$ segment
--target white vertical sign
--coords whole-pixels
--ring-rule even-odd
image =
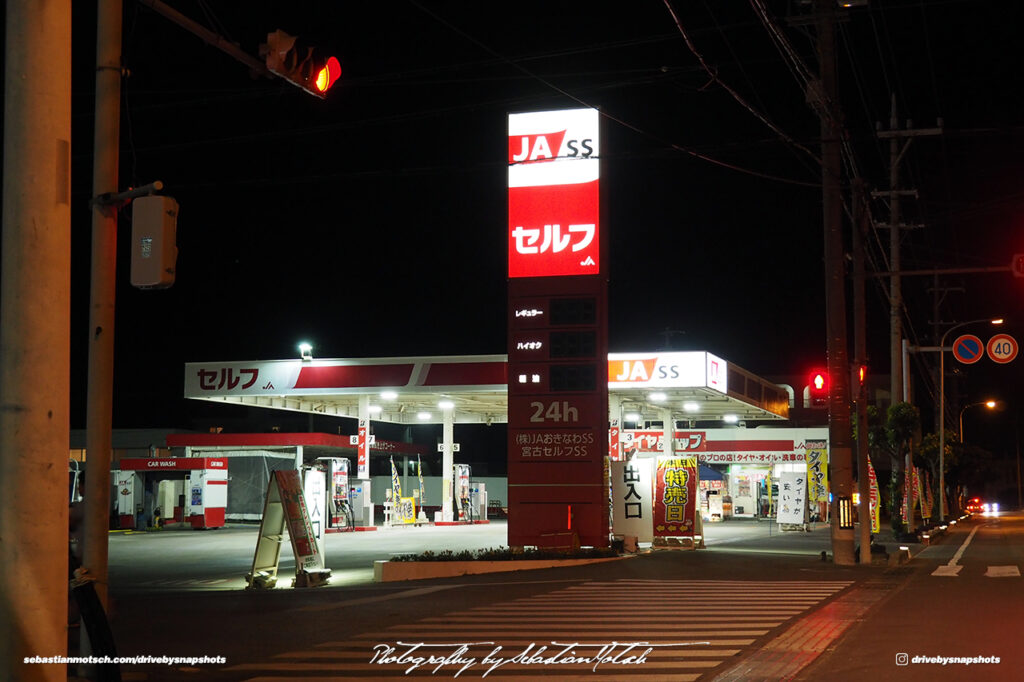
[[[777,508],[777,522],[781,524],[803,524],[805,519],[807,484],[807,477],[806,472],[781,472],[779,479],[779,486]]]
[[[639,542],[653,542],[652,481],[652,469],[654,460],[649,458],[641,459],[635,458],[624,462],[611,462],[613,518],[613,532],[617,535],[636,536]]]
[[[304,488],[304,493],[310,521],[317,544],[320,556],[324,557],[324,536],[326,524],[326,488],[324,472],[314,469],[309,469],[305,471]]]

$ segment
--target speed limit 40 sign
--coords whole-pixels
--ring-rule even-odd
[[[987,354],[992,361],[1002,364],[1008,363],[1015,359],[1019,350],[1018,342],[1011,336],[1007,334],[998,334],[991,337],[986,346],[986,350]]]

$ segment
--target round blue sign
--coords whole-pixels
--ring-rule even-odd
[[[958,337],[952,344],[952,351],[957,360],[965,364],[972,364],[978,362],[983,356],[985,352],[985,345],[979,337],[969,334],[965,334]]]

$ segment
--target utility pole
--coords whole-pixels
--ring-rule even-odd
[[[842,234],[841,169],[841,141],[843,133],[838,105],[838,92],[835,53],[835,39],[836,3],[832,0],[815,0],[814,8],[818,39],[819,79],[816,105],[821,123],[824,245],[828,371],[830,379],[829,406],[829,454],[833,499],[830,517],[833,560],[838,566],[855,564],[853,527],[840,527],[841,515],[838,510],[842,500],[849,503],[852,498],[852,462],[849,375],[847,348],[844,253]]]
[[[84,509],[83,566],[95,581],[94,586],[101,603],[106,610],[108,590],[108,543],[112,441],[112,424],[116,269],[117,205],[93,200],[92,205],[92,239],[86,425],[86,478],[83,496]],[[116,194],[118,187],[119,122],[120,116],[122,0],[99,0],[97,7],[96,81],[94,134],[93,197]],[[84,627],[81,635],[83,653],[90,651]]]
[[[859,374],[867,365],[865,283],[865,238],[870,218],[868,211],[868,202],[863,180],[856,178],[853,182],[853,216],[852,247],[854,274],[853,283],[854,365],[858,378],[856,404],[856,432],[859,505],[859,535],[860,549],[859,562],[863,565],[871,565],[871,532],[873,521],[870,502],[870,483],[868,475],[868,443],[867,404],[868,394],[867,377]]]
[[[67,655],[68,553],[68,477],[70,369],[71,1],[7,0],[4,71],[4,136],[0,281],[0,495],[0,552],[5,566],[0,575],[0,678],[32,682],[65,680],[66,666],[25,664],[25,657]]]
[[[892,404],[905,400],[905,389],[903,385],[902,348],[902,324],[903,304],[901,274],[901,243],[903,230],[922,226],[901,223],[902,213],[901,200],[903,196],[917,197],[916,190],[901,190],[900,171],[901,163],[912,142],[916,137],[939,135],[943,132],[941,119],[936,128],[924,129],[912,129],[909,120],[906,129],[900,129],[895,95],[891,96],[889,130],[879,130],[878,138],[889,140],[889,172],[890,186],[888,191],[872,192],[872,196],[888,198],[890,212],[888,224],[880,223],[878,227],[887,227],[890,231],[890,261],[889,265],[890,287],[889,295],[890,307],[890,400]]]

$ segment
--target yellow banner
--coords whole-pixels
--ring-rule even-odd
[[[813,441],[807,440],[806,445],[806,457],[808,481],[808,503],[828,502],[828,482],[827,453],[826,440]]]
[[[876,474],[869,458],[868,460],[868,472],[870,487],[870,495],[869,504],[871,523],[871,531],[874,535],[880,533],[880,493]]]

